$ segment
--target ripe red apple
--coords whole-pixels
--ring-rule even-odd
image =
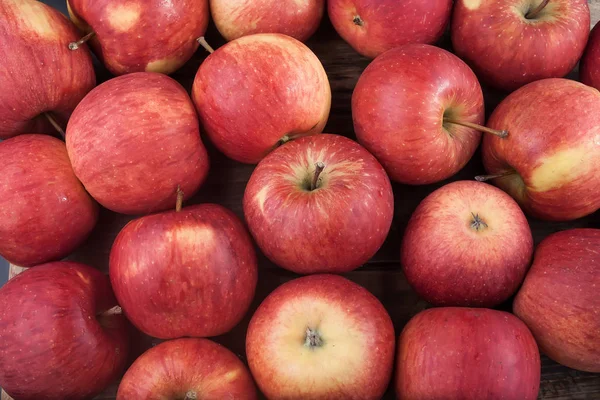
[[[379,249],[387,237],[393,218],[394,201],[391,185],[384,170],[377,160],[356,142],[338,135],[324,134],[297,139],[277,149],[261,161],[254,171],[247,185],[243,201],[244,213],[250,230],[261,250],[276,264],[284,268],[301,274],[318,273],[339,273],[351,271],[369,260]]]
[[[600,248],[600,229],[574,229],[553,234],[542,241],[536,251],[533,265],[516,297],[513,305],[515,314],[525,322],[531,330],[542,351],[554,360],[571,368],[592,372],[600,373],[600,258],[598,252]]]
[[[91,91],[75,110],[68,125],[66,142],[69,156],[76,174],[90,194],[103,206],[116,212],[127,214],[140,214],[163,210],[175,204],[178,186],[189,197],[195,193],[206,177],[209,166],[208,156],[199,134],[198,119],[193,105],[184,88],[174,80],[164,75],[155,73],[135,73],[109,80]]]
[[[246,351],[250,369],[259,387],[268,399],[380,399],[387,388],[392,372],[395,342],[392,321],[381,303],[364,288],[342,277],[333,275],[314,275],[293,280],[284,284],[271,293],[262,303],[250,321],[246,339]]]
[[[479,306],[492,307],[501,303],[514,294],[525,277],[533,252],[533,237],[526,218],[516,202],[508,195],[499,189],[487,184],[473,181],[457,181],[449,184],[435,191],[422,201],[409,221],[402,244],[401,261],[407,280],[419,295],[432,304],[450,306]]]
[[[97,270],[82,264],[67,262],[56,262],[39,266],[21,273],[0,288],[0,380],[0,385],[10,396],[20,400],[42,399],[47,400],[85,399],[94,397],[121,374],[125,366],[129,345],[127,320],[120,314],[107,277]]]
[[[540,357],[536,342],[524,323],[509,313],[487,309],[457,308],[450,307],[429,309],[418,314],[409,321],[400,336],[397,350],[396,389],[398,398],[404,400],[456,399],[469,400],[496,399],[519,400],[533,400],[537,398],[540,382]]]
[[[67,48],[67,43],[78,38],[77,29],[58,11],[38,1],[32,0],[3,0],[0,5],[0,89],[0,139],[5,139],[24,133],[57,133],[50,120],[57,124],[60,131],[64,128],[71,113],[78,103],[95,85],[95,75],[90,54],[85,47],[75,54]]]
[[[580,64],[580,80],[584,83],[597,89],[600,89],[600,24],[597,23],[590,35],[585,52]]]
[[[56,138],[44,135],[26,134],[0,142],[0,159],[2,163],[0,167],[0,255],[13,264],[26,267],[60,259],[68,255],[85,240],[97,222],[98,214],[98,206],[87,193],[73,172],[64,143]]]
[[[478,129],[486,129],[480,126],[473,127],[484,123],[484,101],[482,91],[475,75],[465,63],[449,52],[429,45],[413,44],[396,48],[381,55],[366,68],[359,80],[352,96],[352,112],[355,130],[358,140],[382,163],[392,180],[407,184],[427,184],[440,181],[456,174],[471,158],[480,142],[481,134]]]
[[[143,217],[127,224],[115,239],[110,256],[110,277],[116,296],[130,321],[139,329],[150,336],[165,339],[187,336],[215,336],[228,332],[243,318],[253,298],[257,281],[257,263],[251,239],[240,220],[230,211],[218,205],[204,204],[181,209],[179,205],[176,210]]]
[[[568,74],[576,65],[582,55],[588,39],[590,23],[590,13],[587,0],[497,0],[493,1],[475,0],[456,0],[451,29],[452,44],[456,54],[470,65],[479,77],[491,85],[504,90],[514,90],[528,83],[546,78],[559,78]]]
[[[213,20],[219,31],[225,39],[232,40],[247,35],[259,33],[281,33],[303,41],[309,38],[318,28],[324,12],[325,0],[305,0],[288,2],[277,0],[238,0],[234,1],[228,0],[210,0],[210,7]]]
[[[418,43],[434,44],[442,35],[448,24],[452,8],[452,0],[328,0],[328,14],[333,25],[342,38],[346,41],[358,52],[364,56],[373,58],[386,51],[405,44]]]
[[[574,81],[563,79],[548,79],[531,83],[508,96],[495,110],[488,121],[489,128],[508,130],[508,137],[503,139],[488,135],[484,138],[482,148],[484,165],[490,175],[478,179],[492,179],[501,188],[506,191],[527,211],[538,218],[561,221],[575,219],[592,213],[600,208],[600,108],[600,93],[595,89]]]
[[[135,0],[131,1],[93,0],[67,0],[68,11],[74,23],[86,34],[82,40],[91,39],[91,44],[96,54],[113,74],[118,75],[136,72],[157,72],[169,74],[175,71],[188,61],[199,46],[197,39],[203,36],[208,25],[209,15],[208,0]],[[74,52],[78,51],[79,43],[69,44]]]
[[[148,350],[137,359],[128,370],[121,381],[117,394],[117,400],[181,399],[186,400],[204,399],[209,400],[235,399],[244,400],[253,400],[257,398],[256,388],[249,372],[244,364],[230,351],[224,347],[207,339],[188,338],[168,341],[162,343]]]
[[[194,81],[192,95],[202,123],[209,137],[219,150],[232,159],[246,163],[256,163],[277,146],[297,137],[321,133],[328,119],[331,103],[331,92],[327,76],[318,58],[303,43],[283,34],[257,34],[239,38],[218,49],[201,64]]]

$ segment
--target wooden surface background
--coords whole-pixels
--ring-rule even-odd
[[[399,251],[403,231],[413,211],[423,198],[436,189],[454,180],[470,179],[484,172],[479,151],[467,166],[453,178],[437,184],[417,187],[394,184],[395,204],[394,223],[384,246],[366,266],[344,276],[365,287],[380,299],[390,314],[398,335],[409,318],[429,306],[417,297],[407,283],[400,268]],[[337,35],[326,16],[318,32],[306,43],[321,60],[329,76],[333,95],[331,116],[324,132],[342,134],[354,139],[350,102],[353,89],[359,76],[370,61],[360,56]],[[210,154],[211,170],[208,179],[199,192],[187,204],[213,202],[226,206],[242,218],[242,198],[246,183],[254,167],[229,160],[215,150],[213,146],[204,138]],[[600,375],[580,372],[559,365],[543,356],[542,361],[542,378],[539,399],[567,400],[580,399],[600,399]],[[279,285],[297,276],[272,264],[257,250],[259,261],[259,278],[257,292],[252,307],[242,322],[230,333],[213,339],[237,353],[244,361],[245,333],[250,317],[263,299]],[[120,230],[132,217],[115,214],[103,209],[97,227],[84,245],[69,258],[106,271],[111,244]],[[568,223],[549,223],[533,219],[529,220],[536,244],[553,232],[579,227],[600,228],[600,211],[586,218]],[[193,58],[179,71],[172,75],[190,92],[196,71],[207,54],[200,48]],[[506,94],[485,88],[487,115]],[[219,47],[225,43],[211,23],[206,37],[213,47]],[[157,340],[143,336],[137,343],[134,354],[138,354]],[[600,0],[591,0],[592,24],[600,20]],[[96,399],[114,399],[117,385],[115,384]],[[98,82],[111,78],[109,74],[98,65]],[[63,1],[45,0],[50,4],[64,12],[65,8]],[[442,47],[450,49],[450,42],[447,36],[438,44]],[[510,301],[498,308],[510,311]],[[394,399],[391,387],[384,399]],[[11,275],[20,272],[20,268],[11,266]],[[577,76],[575,71],[569,76],[575,80]],[[10,398],[3,392],[2,400]]]

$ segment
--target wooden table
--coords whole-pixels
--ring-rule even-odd
[[[479,151],[467,166],[453,178],[439,184],[417,187],[394,184],[395,204],[394,222],[388,238],[382,248],[368,264],[345,276],[365,287],[380,299],[390,314],[398,335],[409,319],[418,312],[428,307],[409,287],[400,268],[399,251],[403,231],[412,213],[421,200],[434,190],[452,181],[470,179],[484,172]],[[341,134],[354,138],[351,114],[351,94],[358,78],[370,61],[360,56],[337,35],[326,17],[319,30],[307,43],[322,61],[329,77],[333,94],[331,116],[324,132]],[[241,203],[245,185],[253,170],[253,166],[243,165],[225,158],[204,137],[211,159],[211,171],[208,179],[199,192],[187,204],[211,202],[222,204],[243,218]],[[542,378],[539,399],[571,400],[576,399],[600,399],[600,375],[580,372],[559,365],[543,356],[542,361]],[[68,259],[85,263],[106,271],[111,244],[121,228],[133,218],[102,210],[98,225],[86,243]],[[272,264],[257,250],[259,257],[259,279],[256,296],[250,310],[242,322],[232,332],[214,339],[236,353],[244,360],[244,342],[246,329],[251,316],[262,300],[277,286],[297,276]],[[533,219],[529,219],[536,245],[552,232],[579,227],[600,228],[600,211],[584,219],[567,223],[549,223]],[[191,61],[173,75],[189,92],[198,67],[207,55],[201,48]],[[505,95],[495,90],[484,88],[488,115]],[[206,36],[208,41],[215,47],[225,44],[212,24]],[[600,20],[600,0],[591,0],[592,24]],[[145,337],[134,351],[138,354],[155,340]],[[115,399],[115,385],[96,399]],[[99,82],[111,77],[100,65],[98,71]],[[52,0],[46,2],[64,11],[64,3]],[[449,40],[446,36],[439,45],[449,49]],[[390,388],[384,399],[394,399],[393,392]],[[512,303],[506,302],[500,308],[509,311]],[[11,274],[19,273],[19,268],[11,266]],[[2,400],[10,398],[3,393]],[[573,73],[570,77],[575,79],[577,75]]]

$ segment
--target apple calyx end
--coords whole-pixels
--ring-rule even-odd
[[[91,31],[80,39],[74,42],[70,42],[67,47],[72,51],[78,50],[82,45],[88,41],[95,35],[95,31]]]
[[[326,165],[322,162],[320,161],[315,164],[315,171],[311,183],[310,187],[310,191],[313,191],[318,188],[319,180],[320,176],[324,169]]]
[[[209,44],[206,40],[204,36],[202,36],[195,40],[209,53],[211,54],[215,51]]]
[[[193,390],[189,390],[188,392],[187,390],[184,400],[195,400],[199,397],[197,397],[197,392]]]
[[[470,227],[477,232],[480,232],[489,227],[488,226],[487,223],[477,214],[471,212],[472,217],[473,217],[471,222]]]
[[[176,212],[180,212],[182,208],[183,204],[184,197],[184,193],[180,186],[181,185],[178,185],[176,191],[176,205],[175,210]]]
[[[304,345],[309,348],[312,349],[316,347],[320,347],[323,345],[323,341],[320,334],[319,333],[316,329],[312,329],[308,327],[306,329],[306,336]]]
[[[353,23],[358,26],[364,26],[364,22],[360,16],[359,15],[355,15],[353,18]]]

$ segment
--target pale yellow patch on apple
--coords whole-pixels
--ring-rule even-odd
[[[213,230],[203,226],[181,226],[174,229],[170,230],[165,233],[166,239],[169,241],[186,242],[192,244],[196,244],[201,243],[206,245],[210,245],[214,243],[214,234]]]
[[[81,280],[87,285],[90,284],[90,280],[84,276],[81,272],[77,271],[76,273]]]
[[[154,72],[168,74],[178,69],[180,65],[180,60],[173,58],[163,58],[165,59],[156,60],[148,63],[145,69],[146,72]]]
[[[70,19],[80,30],[85,31],[89,31],[90,28],[88,24],[83,21],[79,19],[73,11],[70,5],[70,2],[67,0],[66,4],[68,13]]]
[[[109,3],[106,12],[107,16],[106,19],[113,29],[120,32],[128,32],[136,25],[139,20],[141,12],[141,5],[135,2],[133,3],[120,4],[118,3]]]
[[[534,169],[531,175],[530,184],[532,190],[540,192],[551,190],[563,186],[565,182],[571,182],[589,173],[594,164],[594,153],[588,147],[580,146],[581,147],[566,148],[544,158],[539,166]]]
[[[463,3],[466,8],[470,10],[474,10],[478,9],[481,5],[483,1],[484,0],[463,0]]]
[[[53,29],[52,18],[46,10],[46,8],[42,3],[35,1],[30,1],[26,2],[18,0],[6,0],[15,12],[17,23],[23,31],[32,33],[43,38],[50,40],[60,40],[60,33],[57,29]]]
[[[255,195],[254,199],[257,203],[262,214],[263,213],[264,215],[264,206],[267,196],[269,192],[270,188],[269,186],[265,186]]]
[[[238,369],[230,371],[223,375],[222,380],[221,378],[221,383],[226,383],[230,382],[234,380],[238,377],[240,376],[240,372],[242,372]]]

